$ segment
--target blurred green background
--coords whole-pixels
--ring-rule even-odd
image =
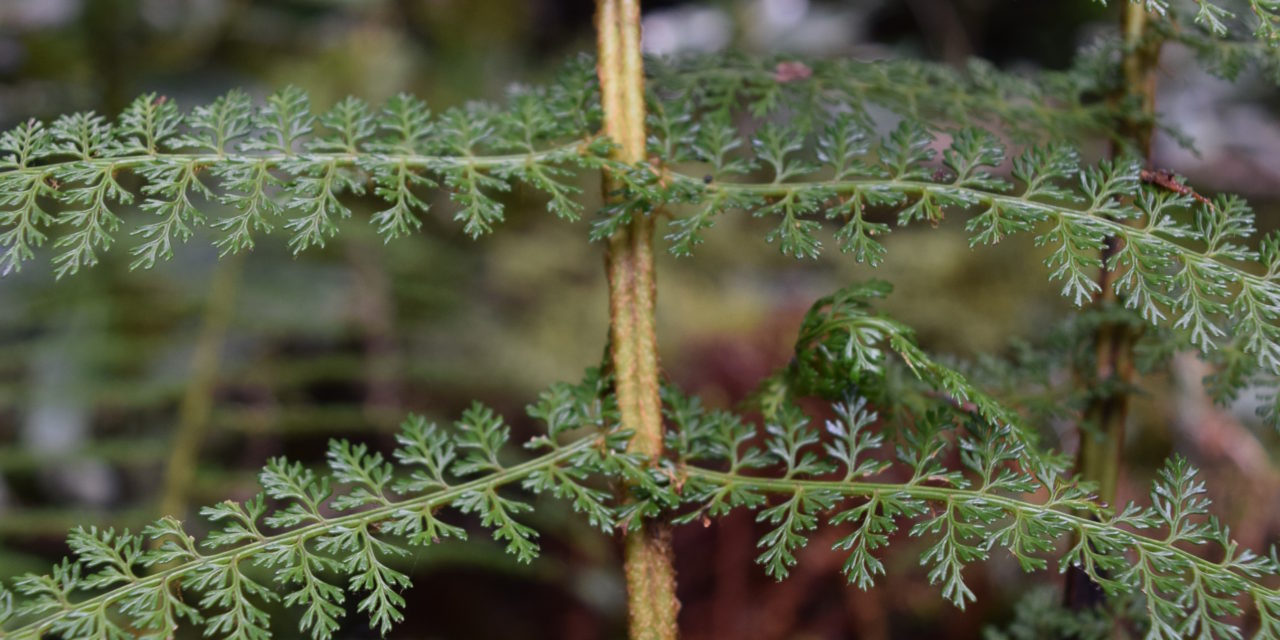
[[[448,422],[475,398],[507,414],[520,438],[531,432],[521,407],[550,382],[573,379],[600,360],[607,323],[601,247],[587,242],[587,225],[554,221],[536,195],[516,190],[505,197],[508,221],[494,234],[473,243],[451,222],[448,202],[438,201],[420,234],[384,245],[359,214],[330,247],[293,258],[280,241],[267,240],[249,254],[223,260],[203,237],[180,248],[176,259],[151,271],[129,272],[125,251],[111,251],[100,266],[59,282],[40,261],[0,281],[0,576],[44,570],[63,553],[66,528],[80,524],[137,528],[165,512],[191,520],[198,505],[253,495],[256,469],[275,454],[318,464],[330,437],[358,438],[390,451],[395,427],[409,409]],[[259,97],[288,82],[306,88],[318,110],[351,93],[374,103],[406,90],[440,110],[473,99],[500,100],[511,83],[537,83],[571,55],[592,49],[591,3],[541,0],[0,0],[0,126],[87,108],[113,115],[139,93],[155,91],[190,107],[238,86]],[[885,309],[915,327],[927,348],[962,358],[1005,352],[1012,338],[1035,342],[1052,332],[1068,308],[1037,263],[1044,257],[1027,236],[983,250],[969,250],[960,219],[891,233],[887,263],[874,271],[832,251],[816,262],[787,260],[762,240],[766,227],[749,219],[725,219],[693,259],[660,259],[658,308],[662,364],[667,377],[720,407],[738,403],[770,369],[785,364],[803,312],[815,298],[851,280],[881,276],[897,286]],[[646,47],[658,54],[736,50],[814,55],[913,56],[955,64],[978,55],[1010,69],[1064,68],[1076,50],[1113,26],[1115,15],[1089,1],[963,0],[861,1],[646,2]],[[966,613],[955,612],[926,584],[911,541],[897,546],[884,584],[866,593],[844,586],[829,531],[812,539],[793,578],[776,585],[751,563],[757,535],[749,518],[737,516],[677,533],[683,626],[688,638],[976,637],[983,623],[1001,619],[1028,584],[1057,581],[1056,575],[1023,577],[1010,561],[970,569],[980,602]],[[621,638],[624,597],[617,547],[555,501],[540,501],[531,519],[543,535],[544,557],[527,567],[513,563],[477,529],[471,543],[434,546],[402,562],[414,579],[407,621],[390,634],[397,638]],[[1176,449],[1209,471],[1221,514],[1246,544],[1259,548],[1280,533],[1274,434],[1255,428],[1249,407],[1214,408],[1198,395],[1199,363],[1181,358],[1136,404],[1125,496],[1140,496],[1151,466]],[[1263,228],[1273,228],[1280,140],[1274,88],[1248,79],[1232,86],[1199,73],[1189,56],[1173,49],[1162,60],[1160,110],[1198,140],[1198,158],[1162,136],[1156,143],[1156,163],[1191,176],[1201,190],[1231,189],[1252,197]],[[342,637],[373,636],[354,615]],[[273,626],[280,638],[296,627],[286,613]],[[597,183],[587,179],[588,211],[599,198]]]

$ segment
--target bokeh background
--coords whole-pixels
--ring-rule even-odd
[[[448,422],[476,398],[509,415],[519,438],[531,432],[522,406],[553,381],[572,380],[600,360],[607,322],[601,246],[588,243],[586,225],[554,221],[535,195],[517,190],[505,197],[508,222],[481,241],[467,240],[440,201],[421,232],[385,246],[358,214],[331,246],[293,258],[280,241],[263,241],[251,254],[222,260],[200,236],[153,271],[129,272],[127,251],[113,250],[98,267],[58,282],[40,261],[0,281],[0,577],[45,570],[65,552],[63,536],[75,524],[137,528],[165,512],[191,521],[200,504],[251,497],[260,465],[277,454],[319,464],[329,437],[359,438],[389,451],[397,424],[409,409]],[[113,115],[139,93],[155,91],[190,107],[238,86],[259,97],[288,82],[306,89],[319,110],[350,93],[375,103],[404,90],[426,99],[436,111],[474,99],[500,100],[512,83],[537,83],[571,55],[592,49],[591,2],[545,0],[0,0],[0,126],[87,108]],[[661,258],[658,308],[662,364],[667,377],[720,407],[738,404],[772,368],[785,364],[803,312],[815,298],[853,280],[881,276],[897,286],[885,309],[915,327],[927,348],[962,360],[983,353],[1009,354],[1011,341],[1041,342],[1057,329],[1068,307],[1037,263],[1044,257],[1027,236],[970,251],[960,221],[891,233],[886,264],[874,271],[832,251],[820,260],[800,262],[781,257],[751,220],[725,219],[693,259]],[[646,49],[665,54],[729,50],[929,59],[957,65],[976,55],[1012,70],[1064,69],[1079,48],[1114,30],[1115,12],[1087,0],[865,0],[646,2]],[[887,579],[868,593],[844,585],[831,532],[814,536],[791,580],[776,584],[751,562],[760,530],[744,515],[676,533],[683,629],[687,638],[971,638],[1004,619],[1031,584],[1057,585],[1056,574],[1023,577],[1012,563],[998,561],[968,570],[980,601],[962,614],[943,602],[918,566],[917,542],[895,544]],[[408,620],[389,635],[395,638],[619,638],[626,624],[618,547],[556,501],[540,501],[530,519],[542,533],[543,558],[519,566],[477,529],[472,542],[440,544],[402,561],[413,577]],[[1139,498],[1156,464],[1178,451],[1206,470],[1219,513],[1246,544],[1259,549],[1280,536],[1280,489],[1274,432],[1258,427],[1249,406],[1213,407],[1198,388],[1204,365],[1180,356],[1135,401],[1123,495]],[[1248,75],[1234,85],[1207,76],[1186,52],[1171,48],[1161,61],[1159,109],[1197,142],[1198,156],[1161,135],[1153,163],[1188,175],[1200,191],[1232,190],[1251,198],[1263,229],[1274,228],[1280,186],[1280,138],[1275,87]],[[342,637],[374,636],[352,615]],[[294,625],[285,614],[273,627],[288,639]]]

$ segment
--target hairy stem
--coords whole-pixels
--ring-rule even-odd
[[[631,222],[609,240],[606,262],[610,296],[610,336],[617,397],[622,427],[633,432],[630,449],[657,460],[662,454],[662,427],[654,317],[655,290],[652,216],[635,210]],[[640,46],[640,0],[598,0],[596,17],[599,42],[599,74],[604,115],[604,132],[619,144],[614,158],[629,164],[643,161],[645,148],[643,67]],[[627,532],[624,553],[629,605],[631,639],[676,639],[678,607],[669,527],[652,522],[638,523]],[[607,195],[615,190],[606,172],[604,189]]]
[[[1109,323],[1099,328],[1094,339],[1096,358],[1095,382],[1104,384],[1109,391],[1094,398],[1086,409],[1084,421],[1097,427],[1098,433],[1091,435],[1082,433],[1076,470],[1082,479],[1097,482],[1099,498],[1108,503],[1115,503],[1129,396],[1128,388],[1134,377],[1132,346],[1136,336],[1125,326]],[[1126,96],[1137,96],[1142,102],[1144,116],[1154,115],[1155,81],[1154,70],[1159,46],[1144,42],[1148,15],[1143,5],[1125,4],[1123,12],[1123,27],[1126,52],[1122,62]],[[1116,272],[1108,266],[1110,259],[1119,249],[1120,238],[1110,236],[1102,255],[1103,265],[1098,278],[1101,290],[1095,300],[1097,306],[1112,304],[1118,300],[1113,287]],[[1152,128],[1149,122],[1126,121],[1122,126],[1123,134],[1146,159],[1150,153]],[[1112,155],[1118,158],[1125,149],[1113,144]]]
[[[1093,340],[1095,359],[1092,384],[1103,390],[1092,397],[1083,414],[1076,465],[1076,475],[1082,480],[1097,483],[1097,495],[1105,503],[1116,504],[1129,405],[1130,389],[1135,378],[1133,347],[1139,333],[1131,326],[1110,321],[1097,328]],[[1115,97],[1116,101],[1137,97],[1142,106],[1142,120],[1124,120],[1119,131],[1123,140],[1135,147],[1145,162],[1150,156],[1155,94],[1155,69],[1161,43],[1147,38],[1149,16],[1143,4],[1126,3],[1123,8],[1122,23],[1125,52],[1121,63],[1124,81],[1121,95]],[[1097,280],[1101,288],[1093,303],[1098,307],[1114,305],[1118,302],[1114,287],[1117,272],[1111,268],[1111,259],[1121,248],[1122,239],[1112,234],[1108,239],[1102,253],[1102,266]],[[1087,606],[1101,598],[1100,589],[1078,570],[1068,572],[1064,596],[1068,606],[1076,607]],[[1111,155],[1118,158],[1127,150],[1113,142]]]
[[[1095,362],[1094,383],[1107,390],[1095,396],[1085,410],[1084,422],[1096,428],[1095,434],[1082,432],[1077,461],[1077,473],[1081,479],[1098,483],[1098,497],[1106,503],[1115,503],[1125,432],[1124,427],[1128,412],[1129,388],[1134,378],[1133,356],[1134,330],[1118,323],[1106,323],[1094,335]],[[1155,83],[1154,71],[1160,43],[1148,43],[1145,38],[1148,15],[1143,5],[1129,3],[1124,6],[1123,19],[1125,54],[1122,63],[1126,95],[1119,98],[1136,97],[1142,101],[1144,121],[1125,121],[1122,126],[1122,135],[1137,149],[1144,159],[1150,156],[1152,129],[1149,118],[1154,115]],[[1114,285],[1116,271],[1110,267],[1111,258],[1120,248],[1121,238],[1111,235],[1102,253],[1103,266],[1097,279],[1101,288],[1094,302],[1097,307],[1117,303]],[[1112,157],[1119,157],[1126,150],[1113,144]]]

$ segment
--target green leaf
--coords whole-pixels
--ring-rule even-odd
[[[376,452],[369,453],[365,444],[353,445],[344,440],[331,442],[327,457],[336,482],[351,485],[351,491],[338,496],[330,504],[336,510],[345,511],[371,505],[390,506],[390,501],[387,496],[387,490],[393,474],[393,469],[390,463],[384,462],[381,454]]]
[[[195,107],[184,121],[190,131],[180,137],[175,146],[189,148],[220,155],[233,151],[232,144],[250,133],[254,115],[252,102],[248,95],[241,90],[233,89],[210,104]]]
[[[509,429],[493,410],[479,403],[474,403],[455,424],[457,432],[456,445],[463,455],[451,468],[452,473],[462,476],[501,470],[503,466],[498,458],[499,452],[509,439]]]
[[[253,123],[258,132],[240,145],[244,150],[274,152],[291,155],[299,151],[298,146],[313,129],[315,118],[312,114],[308,97],[302,90],[294,86],[287,86],[268,97],[265,106],[253,115]]]
[[[121,113],[118,125],[113,132],[115,138],[112,155],[134,155],[147,154],[154,155],[162,149],[168,149],[173,146],[171,142],[176,135],[182,122],[182,116],[175,103],[164,97],[151,93],[138,97]]]
[[[308,142],[307,149],[312,152],[360,154],[363,143],[375,133],[375,119],[368,105],[359,99],[349,96],[340,101],[318,119],[325,132]]]
[[[795,551],[807,544],[807,533],[817,528],[819,518],[817,514],[833,507],[838,496],[829,492],[812,492],[798,491],[787,500],[773,507],[760,510],[756,522],[766,522],[775,526],[761,538],[757,546],[765,549],[757,558],[757,562],[765,566],[765,573],[780,581],[789,574],[790,568],[796,564]]]

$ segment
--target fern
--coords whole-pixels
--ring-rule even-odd
[[[886,569],[879,557],[901,531],[933,541],[920,560],[947,600],[962,608],[976,598],[964,579],[965,568],[1004,547],[1026,571],[1044,570],[1056,554],[1059,567],[1079,566],[1112,595],[1142,593],[1153,638],[1236,637],[1241,597],[1253,602],[1264,637],[1280,622],[1280,593],[1262,580],[1280,573],[1276,559],[1241,549],[1209,514],[1204,485],[1184,458],[1173,458],[1162,471],[1146,508],[1130,504],[1114,512],[1069,479],[1062,460],[1040,451],[1015,413],[918,348],[906,327],[873,311],[871,303],[889,292],[880,282],[849,288],[817,302],[802,328],[795,359],[762,393],[763,434],[732,413],[705,410],[698,401],[671,389],[664,391],[670,456],[654,468],[624,449],[628,433],[618,430],[607,381],[592,373],[579,385],[556,384],[528,410],[547,430],[525,446],[541,454],[516,462],[505,453],[509,429],[492,410],[476,403],[448,431],[413,415],[401,426],[394,464],[363,446],[337,440],[329,448],[327,477],[283,458],[270,461],[260,476],[263,492],[246,503],[223,502],[201,512],[216,528],[198,543],[175,519],[163,518],[137,535],[93,528],[73,530],[68,543],[75,555],[44,576],[27,575],[14,581],[14,595],[0,589],[0,627],[7,637],[167,637],[183,620],[229,638],[270,638],[267,604],[276,601],[301,610],[300,630],[314,638],[330,638],[340,627],[348,596],[382,634],[402,618],[408,577],[393,566],[407,547],[467,537],[467,530],[442,518],[441,508],[473,514],[518,560],[528,562],[538,553],[537,532],[517,519],[530,505],[499,491],[512,485],[566,499],[604,532],[639,516],[654,517],[685,504],[675,522],[693,522],[746,506],[770,529],[760,539],[758,560],[775,579],[787,577],[810,533],[822,524],[852,528],[834,547],[850,554],[843,568],[850,583],[869,589]],[[892,353],[934,397],[922,415],[905,400],[914,394],[887,387]],[[818,430],[793,401],[803,394],[833,395],[839,389],[833,418]],[[622,477],[631,480],[632,497],[623,503],[599,488],[595,478]],[[1214,561],[1189,549],[1214,546]],[[888,432],[899,434],[890,455]]]
[[[12,592],[0,588],[0,635],[16,639],[52,636],[82,638],[169,637],[182,621],[204,627],[206,635],[234,638],[270,638],[267,604],[278,601],[301,611],[300,630],[312,638],[331,638],[339,628],[348,596],[381,634],[403,618],[404,600],[400,592],[411,584],[408,576],[395,567],[395,559],[408,553],[404,545],[421,546],[467,537],[467,530],[445,520],[442,508],[475,515],[519,562],[529,562],[538,554],[537,533],[517,519],[532,506],[502,491],[513,486],[566,498],[596,526],[607,533],[615,523],[609,495],[592,485],[583,470],[621,474],[634,467],[612,461],[624,459],[625,435],[617,431],[614,406],[600,394],[604,381],[591,374],[582,384],[552,386],[528,411],[546,425],[546,433],[525,444],[538,454],[517,460],[507,455],[508,428],[490,409],[475,404],[450,430],[411,415],[401,427],[394,463],[358,444],[335,440],[328,450],[329,473],[325,475],[281,458],[270,461],[259,476],[263,492],[244,504],[227,501],[201,511],[214,529],[199,541],[172,518],[162,518],[138,534],[92,527],[75,529],[67,540],[76,558],[57,565],[51,574],[17,577]]]
[[[757,156],[775,179],[766,183],[701,179],[698,172],[663,171],[659,182],[668,183],[668,199],[692,205],[692,213],[674,220],[668,237],[676,254],[689,256],[719,215],[738,208],[758,217],[776,217],[779,224],[765,239],[777,243],[784,254],[802,258],[815,258],[823,247],[816,218],[837,220],[836,242],[841,250],[874,267],[886,253],[880,239],[891,227],[868,219],[868,208],[890,206],[897,210],[898,226],[919,222],[937,223],[950,212],[975,212],[966,224],[972,246],[995,244],[1018,233],[1034,233],[1035,244],[1055,247],[1046,262],[1051,279],[1062,282],[1061,293],[1081,307],[1101,292],[1094,275],[1102,265],[1102,249],[1111,238],[1122,248],[1108,258],[1107,267],[1117,272],[1113,290],[1150,324],[1166,323],[1187,334],[1194,347],[1208,353],[1235,341],[1263,372],[1280,373],[1280,283],[1274,237],[1265,238],[1260,252],[1242,244],[1255,234],[1252,210],[1240,198],[1220,197],[1210,205],[1138,181],[1139,165],[1133,159],[1081,168],[1077,152],[1059,145],[1030,147],[1012,161],[1013,182],[993,172],[1005,162],[1006,150],[989,132],[972,128],[955,131],[938,164],[931,148],[937,137],[916,121],[905,120],[871,150],[872,131],[841,115],[827,123],[807,150],[798,145],[796,135],[780,135],[767,126],[752,138]],[[742,146],[737,138],[724,138],[713,148],[700,147],[701,158],[718,171],[729,153]],[[1195,214],[1191,224],[1182,221],[1185,211]]]
[[[995,70],[981,61],[959,70],[911,61],[762,59],[733,56],[645,61],[644,108],[630,103],[627,116],[648,133],[619,147],[615,114],[607,119],[596,69],[635,73],[628,89],[605,88],[640,103],[638,64],[616,69],[620,52],[575,59],[546,87],[515,87],[504,105],[473,103],[434,115],[422,100],[402,94],[374,108],[353,96],[317,113],[306,93],[292,86],[257,103],[240,90],[185,112],[163,95],[142,95],[113,120],[90,112],[30,122],[0,134],[0,273],[16,272],[52,244],[52,264],[57,277],[97,264],[102,254],[131,235],[131,268],[151,268],[207,227],[222,256],[252,250],[270,232],[282,228],[293,253],[326,246],[354,214],[357,199],[377,201],[368,223],[388,242],[426,227],[430,205],[446,193],[465,235],[479,238],[505,222],[504,195],[520,184],[545,197],[547,211],[561,220],[583,218],[584,172],[603,172],[612,190],[589,223],[592,240],[610,241],[613,376],[596,372],[544,392],[527,413],[546,428],[525,445],[533,455],[510,451],[510,428],[501,416],[479,403],[447,429],[410,416],[389,459],[364,444],[336,441],[328,448],[328,472],[283,459],[270,460],[259,475],[261,493],[240,504],[229,500],[201,510],[210,531],[197,533],[167,516],[138,533],[79,526],[68,537],[72,554],[49,572],[0,584],[0,638],[170,638],[181,625],[201,627],[206,635],[245,639],[272,637],[271,612],[278,604],[298,611],[299,631],[313,638],[334,638],[351,608],[367,617],[370,628],[384,635],[406,615],[403,591],[412,585],[397,561],[414,547],[467,537],[457,514],[477,522],[519,562],[539,554],[539,532],[524,517],[532,508],[525,493],[563,498],[596,529],[630,536],[663,529],[667,523],[707,522],[742,507],[765,529],[756,561],[777,580],[789,575],[814,530],[832,525],[846,534],[833,547],[844,554],[846,579],[862,589],[871,588],[888,569],[882,555],[905,537],[921,539],[928,581],[957,608],[977,599],[966,578],[970,566],[1004,553],[1027,572],[1076,567],[1112,597],[1113,613],[1134,602],[1149,638],[1239,638],[1247,606],[1256,618],[1257,638],[1280,638],[1280,557],[1242,549],[1212,514],[1204,485],[1187,459],[1175,456],[1162,467],[1146,504],[1107,505],[1071,476],[1063,456],[1041,447],[1039,427],[1049,412],[1066,412],[1056,389],[1036,388],[1043,398],[1011,400],[1008,390],[979,384],[984,374],[1033,369],[1047,379],[1058,361],[972,364],[934,358],[916,343],[911,328],[874,310],[884,282],[848,286],[816,301],[799,330],[793,359],[768,379],[753,398],[761,420],[707,408],[669,385],[661,391],[667,430],[658,429],[657,407],[631,398],[642,425],[621,423],[613,380],[624,394],[643,387],[656,404],[656,351],[645,325],[652,297],[647,223],[671,216],[666,238],[677,256],[691,255],[721,216],[736,210],[774,223],[764,239],[794,258],[817,258],[832,241],[843,252],[873,267],[883,262],[892,228],[964,216],[971,248],[1025,234],[1048,251],[1048,277],[1079,308],[1113,294],[1127,310],[1090,309],[1075,336],[1134,317],[1156,329],[1143,347],[1155,363],[1179,346],[1198,350],[1220,368],[1209,383],[1217,400],[1230,399],[1251,383],[1274,389],[1280,376],[1280,235],[1257,239],[1253,212],[1243,200],[1223,194],[1209,201],[1189,189],[1144,184],[1141,161],[1119,153],[1113,160],[1086,161],[1066,141],[1104,138],[1122,149],[1130,129],[1159,126],[1177,132],[1129,98],[1116,56],[1129,56],[1135,47],[1175,40],[1195,48],[1221,75],[1234,76],[1248,61],[1277,68],[1280,9],[1272,0],[1134,0],[1159,20],[1144,38],[1104,44],[1083,55],[1071,69],[1032,78]],[[667,450],[647,457],[629,448],[660,434]],[[1082,634],[1098,631],[1086,615],[1052,627]],[[830,403],[829,416],[808,415],[801,399],[820,398]],[[1280,394],[1271,393],[1265,416],[1280,422]],[[1112,291],[1103,291],[1098,274],[1107,271]],[[1235,31],[1250,16],[1250,39]]]
[[[1204,486],[1186,460],[1177,456],[1167,463],[1153,487],[1148,507],[1129,504],[1114,510],[1092,498],[1087,488],[1072,482],[1062,461],[1040,452],[1024,435],[1013,414],[970,384],[963,376],[923,356],[903,328],[870,312],[865,302],[885,292],[881,287],[851,289],[833,297],[860,303],[831,306],[828,300],[819,301],[809,319],[829,324],[839,316],[844,326],[798,344],[797,358],[783,377],[790,386],[762,405],[766,427],[761,449],[736,415],[704,411],[696,401],[670,391],[668,416],[674,424],[672,474],[688,511],[676,520],[687,523],[742,507],[757,511],[757,521],[771,528],[760,540],[760,562],[771,576],[784,578],[795,563],[795,551],[807,543],[808,532],[823,524],[852,528],[833,548],[850,553],[843,569],[849,582],[866,590],[886,568],[878,556],[900,530],[931,541],[919,560],[946,599],[962,609],[976,597],[963,578],[966,566],[990,559],[996,548],[1004,548],[1025,571],[1043,570],[1065,540],[1073,540],[1058,561],[1059,570],[1079,566],[1110,594],[1143,594],[1152,638],[1239,637],[1235,621],[1242,598],[1252,602],[1260,619],[1259,638],[1272,637],[1279,591],[1262,580],[1280,571],[1274,559],[1240,548],[1210,514]],[[814,358],[847,368],[845,397],[833,405],[834,418],[817,430],[791,399],[808,391],[804,361]],[[922,414],[901,408],[902,393],[886,394],[876,411],[863,391],[880,392],[889,353],[896,353],[921,381],[947,401]],[[891,455],[883,435],[863,431],[877,422],[894,425],[899,437]]]
[[[151,93],[137,98],[113,124],[93,112],[63,117],[50,126],[32,120],[0,136],[0,229],[0,273],[19,271],[56,225],[54,264],[60,277],[96,263],[99,255],[117,241],[125,206],[139,202],[145,218],[129,233],[140,241],[131,248],[133,268],[146,268],[173,256],[174,244],[187,241],[199,227],[210,226],[220,234],[214,241],[224,255],[254,248],[256,235],[283,225],[294,253],[324,245],[351,212],[347,198],[369,193],[385,203],[369,220],[387,241],[417,230],[428,207],[427,190],[445,189],[458,209],[453,218],[473,237],[490,232],[503,218],[498,195],[518,181],[546,195],[548,211],[570,221],[582,215],[571,172],[608,166],[609,142],[598,135],[600,104],[591,59],[583,57],[570,64],[550,87],[517,89],[506,109],[478,102],[434,117],[422,101],[400,94],[377,110],[354,98],[344,99],[317,117],[302,90],[283,88],[257,107],[238,89],[184,114],[172,100]],[[749,99],[748,109],[761,113],[795,103],[811,114],[815,106],[841,104],[857,108],[851,124],[868,124],[867,107],[878,104],[907,115],[962,122],[989,117],[1016,127],[1027,137],[1044,130],[1107,130],[1118,114],[1105,103],[1083,104],[1081,95],[1096,90],[1082,74],[1051,76],[1036,83],[975,64],[962,76],[939,66],[910,62],[812,62],[816,74],[809,80],[778,83],[774,62],[737,60],[738,67],[651,60],[655,130],[668,132],[659,144],[666,160],[726,153],[728,141],[701,136],[731,133],[717,120],[700,126],[698,140],[690,136],[690,105],[716,105],[726,119],[728,106]],[[642,178],[627,185],[651,200],[680,194],[659,193]],[[121,173],[133,172],[144,183],[137,193],[122,186]],[[661,105],[664,94],[695,98]],[[593,236],[606,237],[614,226],[607,222]],[[751,165],[725,165],[716,171],[746,170]],[[775,142],[791,134],[777,129]]]
[[[295,252],[325,245],[351,211],[346,198],[370,192],[388,205],[370,220],[387,241],[419,227],[428,206],[424,190],[443,186],[459,209],[454,217],[473,238],[488,232],[503,218],[494,193],[510,190],[516,180],[548,195],[548,209],[562,218],[578,218],[580,209],[562,166],[600,167],[610,144],[595,133],[599,110],[588,59],[566,68],[557,85],[516,95],[509,110],[481,104],[449,110],[434,120],[423,102],[401,94],[376,111],[358,99],[348,97],[316,117],[305,93],[294,87],[282,89],[256,108],[241,91],[233,91],[211,103],[182,114],[173,101],[153,94],[137,98],[113,124],[92,112],[63,117],[47,127],[33,120],[0,136],[0,192],[0,222],[6,229],[0,237],[0,272],[18,271],[44,241],[51,225],[65,228],[54,242],[56,275],[65,276],[96,263],[101,252],[111,248],[123,224],[121,207],[138,201],[145,219],[129,232],[140,240],[131,250],[134,268],[147,268],[173,255],[174,244],[187,241],[199,227],[212,226],[221,233],[215,242],[224,255],[252,249],[257,235],[281,224],[289,233],[288,246]],[[137,194],[122,186],[121,173],[132,172],[144,183]],[[210,206],[231,210],[228,216],[213,218]],[[61,209],[55,214],[45,209],[50,199]]]

